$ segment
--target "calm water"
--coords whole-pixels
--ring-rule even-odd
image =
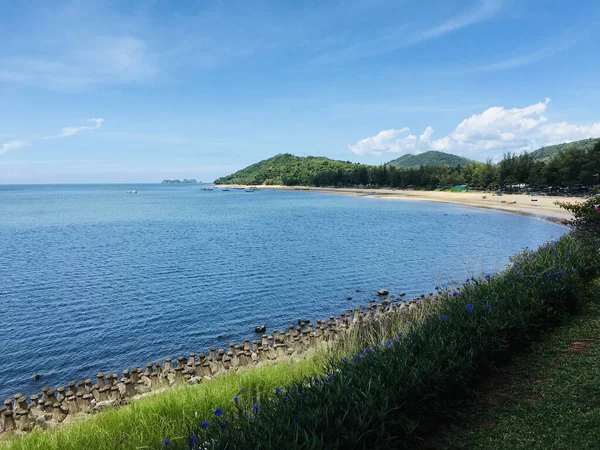
[[[437,283],[503,268],[509,256],[525,246],[536,246],[565,232],[564,228],[550,223],[509,214],[445,204],[393,201],[299,192],[204,192],[195,186],[127,185],[93,185],[85,186],[0,186],[0,357],[0,399],[21,391],[26,395],[41,391],[41,387],[91,377],[98,371],[117,372],[169,356],[206,351],[208,347],[252,337],[254,326],[265,323],[270,329],[284,327],[301,317],[316,320],[365,303],[382,287],[394,293],[406,291],[409,296],[431,291]],[[35,373],[43,375],[39,382],[30,381]],[[128,189],[138,189],[138,195],[125,194]],[[217,335],[232,335],[221,341]]]

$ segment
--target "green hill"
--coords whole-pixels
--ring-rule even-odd
[[[387,163],[389,165],[402,169],[418,168],[422,166],[431,167],[436,167],[444,165],[451,167],[463,167],[472,160],[463,157],[438,151],[428,151],[423,153],[414,155],[412,154],[407,154],[402,156]]]
[[[314,183],[315,176],[325,173],[338,172],[348,172],[354,170],[362,165],[348,162],[333,160],[323,157],[299,157],[289,154],[279,154],[273,157],[251,165],[230,175],[216,179],[215,184],[271,185],[310,185]]]
[[[598,142],[600,142],[600,138],[590,138],[583,140],[543,147],[530,153],[530,155],[533,159],[540,160],[544,160],[552,158],[558,154],[563,151],[567,151],[575,149],[581,149],[588,151]]]

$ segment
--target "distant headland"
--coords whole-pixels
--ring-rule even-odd
[[[162,184],[196,184],[201,183],[195,179],[185,179],[182,181],[178,179],[172,179],[174,180],[168,179],[162,180]]]

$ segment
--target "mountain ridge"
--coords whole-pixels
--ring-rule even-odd
[[[439,151],[427,151],[427,152],[416,154],[406,154],[387,163],[389,165],[402,169],[411,169],[418,168],[421,166],[440,166],[445,164],[450,167],[464,166],[473,160],[460,156]]]

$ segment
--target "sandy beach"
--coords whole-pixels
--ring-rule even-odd
[[[300,187],[294,186],[255,186],[259,189],[286,190],[300,190],[304,192],[310,192],[378,198],[382,199],[424,201],[429,201],[445,203],[451,203],[474,207],[492,209],[510,213],[525,215],[562,224],[564,220],[573,217],[569,213],[555,204],[556,201],[564,201],[573,202],[582,201],[582,198],[547,196],[533,196],[520,194],[505,194],[499,197],[493,193],[455,192],[390,189],[339,188]],[[218,187],[248,187],[246,186],[224,185]]]

